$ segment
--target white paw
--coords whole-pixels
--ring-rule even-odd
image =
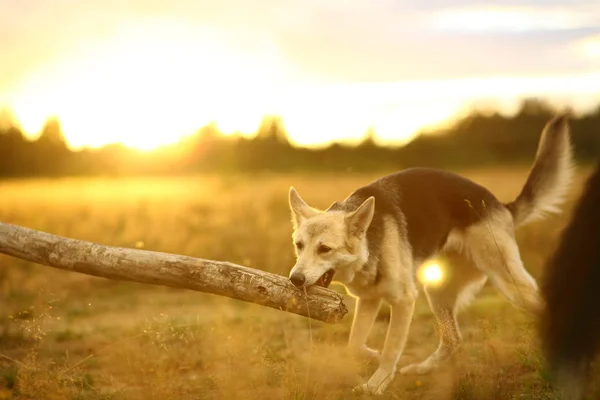
[[[413,374],[422,375],[430,373],[433,367],[432,363],[424,361],[420,363],[411,364],[407,366],[400,369],[400,375],[406,375]]]
[[[382,384],[377,387],[375,387],[371,386],[367,383],[360,385],[353,388],[353,392],[358,394],[375,395],[379,395],[383,394],[385,388],[382,388]]]
[[[390,370],[380,367],[371,377],[367,383],[356,387],[352,390],[356,393],[360,393],[372,395],[379,395],[383,394],[387,387],[393,379],[394,373],[394,369]]]

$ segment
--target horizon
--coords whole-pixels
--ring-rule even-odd
[[[236,132],[251,136],[266,115],[280,116],[293,145],[318,147],[335,142],[357,142],[372,128],[379,143],[399,145],[410,141],[417,132],[451,122],[474,108],[496,109],[505,116],[515,112],[524,98],[539,98],[557,107],[569,107],[579,114],[592,110],[600,101],[600,5],[587,1],[496,1],[483,6],[465,0],[394,3],[390,1],[371,3],[366,1],[322,3],[262,0],[259,6],[231,0],[219,4],[157,1],[149,5],[139,0],[124,5],[96,1],[56,5],[37,0],[31,4],[7,3],[1,21],[6,39],[0,46],[8,61],[0,75],[0,108],[9,109],[29,139],[36,136],[49,116],[59,118],[69,148],[98,147],[115,142],[143,150],[177,142],[213,121],[226,135]]]

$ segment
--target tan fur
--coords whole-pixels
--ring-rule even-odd
[[[513,212],[515,225],[519,226],[541,218],[550,213],[556,213],[560,211],[559,206],[563,201],[573,180],[574,168],[573,154],[567,120],[565,116],[559,116],[547,123],[542,133],[533,166],[525,186],[530,192],[528,196],[519,195],[517,199],[509,206]]]
[[[379,357],[379,367],[366,384],[361,386],[359,390],[376,393],[382,393],[385,389],[395,374],[397,362],[402,352],[406,342],[416,299],[418,293],[412,275],[411,269],[401,267],[412,265],[412,259],[411,252],[406,240],[401,237],[401,231],[393,219],[386,217],[384,221],[384,234],[382,258],[379,262],[380,281],[375,285],[369,284],[369,280],[356,280],[347,285],[349,291],[359,298],[350,337],[350,344],[353,349],[370,355],[377,354],[375,351],[364,347],[381,299],[391,306],[391,318],[382,353]]]
[[[345,285],[349,292],[358,298],[348,346],[355,354],[372,358],[379,362],[379,367],[366,383],[355,389],[372,394],[381,394],[392,380],[405,345],[418,293],[414,276],[419,264],[427,260],[414,260],[406,231],[404,216],[398,216],[398,220],[383,215],[383,239],[378,245],[378,258],[370,256],[366,235],[375,211],[375,201],[372,196],[353,212],[330,210],[322,212],[308,206],[292,187],[290,193],[290,204],[294,226],[293,240],[303,247],[297,251],[297,261],[290,274],[302,273],[307,287],[313,285],[328,270],[335,270],[334,280]],[[515,225],[520,225],[554,209],[564,195],[572,176],[570,144],[565,120],[558,118],[548,124],[542,137],[534,166],[522,193],[514,202],[500,208],[488,209],[478,222],[464,228],[451,230],[440,251],[453,261],[441,287],[425,286],[425,292],[436,320],[440,336],[440,343],[436,351],[423,361],[400,369],[402,374],[429,372],[452,354],[462,341],[456,317],[459,310],[481,289],[488,279],[504,297],[517,306],[535,313],[540,312],[543,306],[536,281],[523,267],[514,233]],[[382,301],[390,305],[391,316],[382,352],[367,348],[365,344]],[[331,249],[324,253],[317,251],[322,244]]]
[[[312,285],[329,269],[338,266],[336,273],[336,280],[347,283],[352,281],[356,272],[355,265],[365,263],[369,252],[355,252],[361,248],[356,238],[348,238],[343,213],[327,213],[315,217],[301,226],[293,235],[295,243],[304,243],[305,248],[301,251],[296,249],[298,259],[290,274],[301,271],[306,277],[306,286]],[[321,244],[329,246],[333,250],[329,254],[321,255],[314,250]]]
[[[520,257],[518,246],[515,240],[513,222],[509,212],[503,210],[503,212],[494,213],[480,223],[468,228],[465,234],[465,240],[468,254],[479,269],[485,273],[498,291],[514,304],[531,312],[541,312],[542,303],[537,284],[534,278],[525,270]]]
[[[483,286],[487,280],[487,276],[477,268],[470,258],[461,251],[445,250],[443,255],[445,260],[445,279],[441,285],[424,285],[425,292],[431,309],[435,316],[440,342],[438,348],[424,361],[404,367],[400,370],[400,374],[425,374],[435,368],[443,361],[452,355],[461,343],[462,339],[456,317],[461,308],[467,304]]]
[[[294,243],[303,243],[303,249],[298,252],[298,259],[290,274],[300,271],[306,276],[306,286],[313,285],[328,269],[335,269],[335,280],[345,285],[350,293],[358,298],[348,345],[353,353],[379,361],[379,367],[366,383],[357,389],[378,395],[383,392],[396,372],[396,365],[405,345],[418,292],[414,278],[416,268],[403,226],[399,226],[391,217],[384,218],[384,235],[380,259],[369,258],[365,233],[372,214],[373,200],[367,201],[353,213],[338,211],[320,212],[306,205],[294,190],[289,192],[298,197],[289,202],[298,223],[293,234]],[[440,335],[440,343],[436,351],[424,361],[401,368],[401,374],[428,373],[455,352],[462,340],[456,318],[459,308],[468,302],[488,280],[513,304],[533,312],[539,311],[542,306],[536,283],[523,267],[514,235],[514,225],[510,211],[504,210],[488,214],[486,218],[462,232],[452,231],[443,249],[445,255],[453,259],[454,270],[446,271],[449,276],[441,287],[425,287],[427,298],[436,318]],[[391,318],[382,352],[367,348],[365,344],[382,301],[391,306]],[[333,250],[326,254],[319,254],[314,250],[323,243]],[[381,275],[374,284],[377,272]]]

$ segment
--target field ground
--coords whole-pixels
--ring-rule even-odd
[[[62,271],[0,256],[0,399],[337,399],[360,398],[349,389],[374,371],[374,366],[351,360],[344,351],[353,313],[335,327],[297,316],[212,295],[155,286],[113,281]],[[335,175],[276,175],[163,178],[108,178],[8,181],[0,183],[0,220],[58,234],[112,245],[142,248],[233,262],[286,275],[294,262],[287,197],[288,187],[293,184],[311,205],[323,208],[376,176],[347,173]],[[487,286],[459,318],[466,344],[451,362],[428,376],[398,376],[382,399],[551,399],[547,374],[540,359],[534,318],[514,308]],[[524,262],[534,276],[541,277],[543,263],[555,245],[581,187],[586,171],[580,173],[563,214],[526,226],[517,232]],[[437,337],[431,313],[421,295],[401,366],[425,358],[437,345]],[[503,201],[513,200],[525,181],[526,169],[465,171],[466,175],[491,189]],[[387,314],[382,311],[369,343],[380,349],[384,338]],[[595,398],[600,397],[597,384]]]

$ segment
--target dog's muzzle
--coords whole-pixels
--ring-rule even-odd
[[[290,281],[297,287],[301,287],[305,284],[306,280],[304,274],[297,272],[290,276]]]
[[[314,284],[315,286],[319,286],[327,288],[330,284],[332,280],[335,273],[333,269],[330,269],[323,274]],[[299,272],[294,272],[290,277],[290,281],[297,287],[303,287],[306,283],[306,279],[305,275]]]

